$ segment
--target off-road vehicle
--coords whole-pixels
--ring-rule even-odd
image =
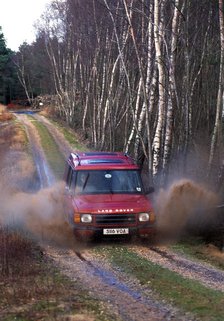
[[[65,177],[66,186],[65,197],[65,213],[68,221],[73,227],[75,236],[80,239],[90,239],[95,236],[101,237],[118,236],[118,235],[129,236],[136,235],[140,237],[150,237],[154,236],[156,227],[156,221],[151,202],[146,195],[153,190],[150,188],[144,188],[140,173],[140,168],[136,164],[133,159],[126,154],[117,152],[75,152],[70,154],[66,164]]]

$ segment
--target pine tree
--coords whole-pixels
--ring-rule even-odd
[[[2,27],[0,27],[0,103],[7,104],[11,98],[12,93],[12,89],[15,78],[14,72],[14,66],[13,66],[11,61],[11,57],[13,53],[11,50],[6,47],[6,42],[4,36],[2,32]]]

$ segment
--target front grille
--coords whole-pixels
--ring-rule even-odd
[[[109,214],[105,215],[97,215],[96,218],[96,223],[99,224],[107,224],[105,225],[112,224],[121,224],[123,223],[128,224],[132,224],[136,222],[135,214]]]

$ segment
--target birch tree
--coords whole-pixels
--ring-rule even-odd
[[[215,122],[211,140],[211,144],[210,151],[208,167],[208,173],[211,174],[212,164],[213,161],[215,156],[215,152],[217,145],[218,144],[222,142],[222,136],[221,138],[222,130],[222,123],[223,107],[224,83],[223,85],[224,77],[224,16],[223,11],[224,9],[223,4],[223,0],[219,0],[219,18],[220,46],[220,59],[219,78],[218,91],[217,95],[216,112]]]
[[[168,89],[167,112],[166,118],[165,139],[164,145],[163,166],[163,175],[165,175],[165,171],[167,171],[168,163],[169,163],[172,146],[173,127],[174,115],[173,116],[174,110],[174,106],[179,106],[179,102],[176,83],[176,53],[177,42],[178,32],[179,19],[181,11],[179,7],[180,1],[176,0],[174,2],[174,8],[172,21],[171,38],[170,52],[167,53],[169,58],[168,66],[168,70],[169,76],[168,75],[169,85]]]
[[[205,133],[207,146],[211,141],[210,158],[205,160],[211,169],[221,144],[221,131],[223,95],[223,21],[222,12],[223,3],[219,0],[219,15],[217,15],[218,2],[178,0],[173,1],[157,0],[144,1],[129,0],[67,0],[63,1],[55,0],[45,18],[44,34],[54,82],[55,91],[60,102],[59,112],[69,125],[78,129],[82,128],[84,137],[88,139],[94,149],[123,150],[142,160],[158,184],[161,171],[164,175],[164,182],[169,171],[180,169],[184,175],[191,166],[185,166],[190,156],[195,154],[201,133]],[[219,58],[217,55],[220,43],[221,53]]]
[[[22,50],[22,48],[20,48],[20,52],[21,53],[17,54],[17,59],[14,59],[14,62],[17,68],[17,75],[20,83],[24,89],[27,99],[30,105],[32,104],[32,100],[33,98],[31,84],[30,82],[28,70],[26,70],[26,63],[24,57],[24,53]]]
[[[158,114],[156,130],[153,142],[153,175],[156,176],[159,172],[161,159],[162,137],[162,132],[164,127],[165,113],[165,70],[163,54],[162,50],[163,38],[164,22],[163,18],[164,12],[163,13],[165,1],[164,0],[160,1],[156,0],[154,2],[154,32],[155,46],[156,60],[158,71],[158,93],[159,97],[158,102]]]

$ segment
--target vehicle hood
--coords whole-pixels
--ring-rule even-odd
[[[132,195],[124,194],[120,195],[114,194],[102,194],[100,195],[83,195],[75,196],[73,200],[74,207],[81,213],[96,213],[100,214],[111,213],[132,213],[139,212],[148,211],[152,209],[152,205],[145,195]]]

